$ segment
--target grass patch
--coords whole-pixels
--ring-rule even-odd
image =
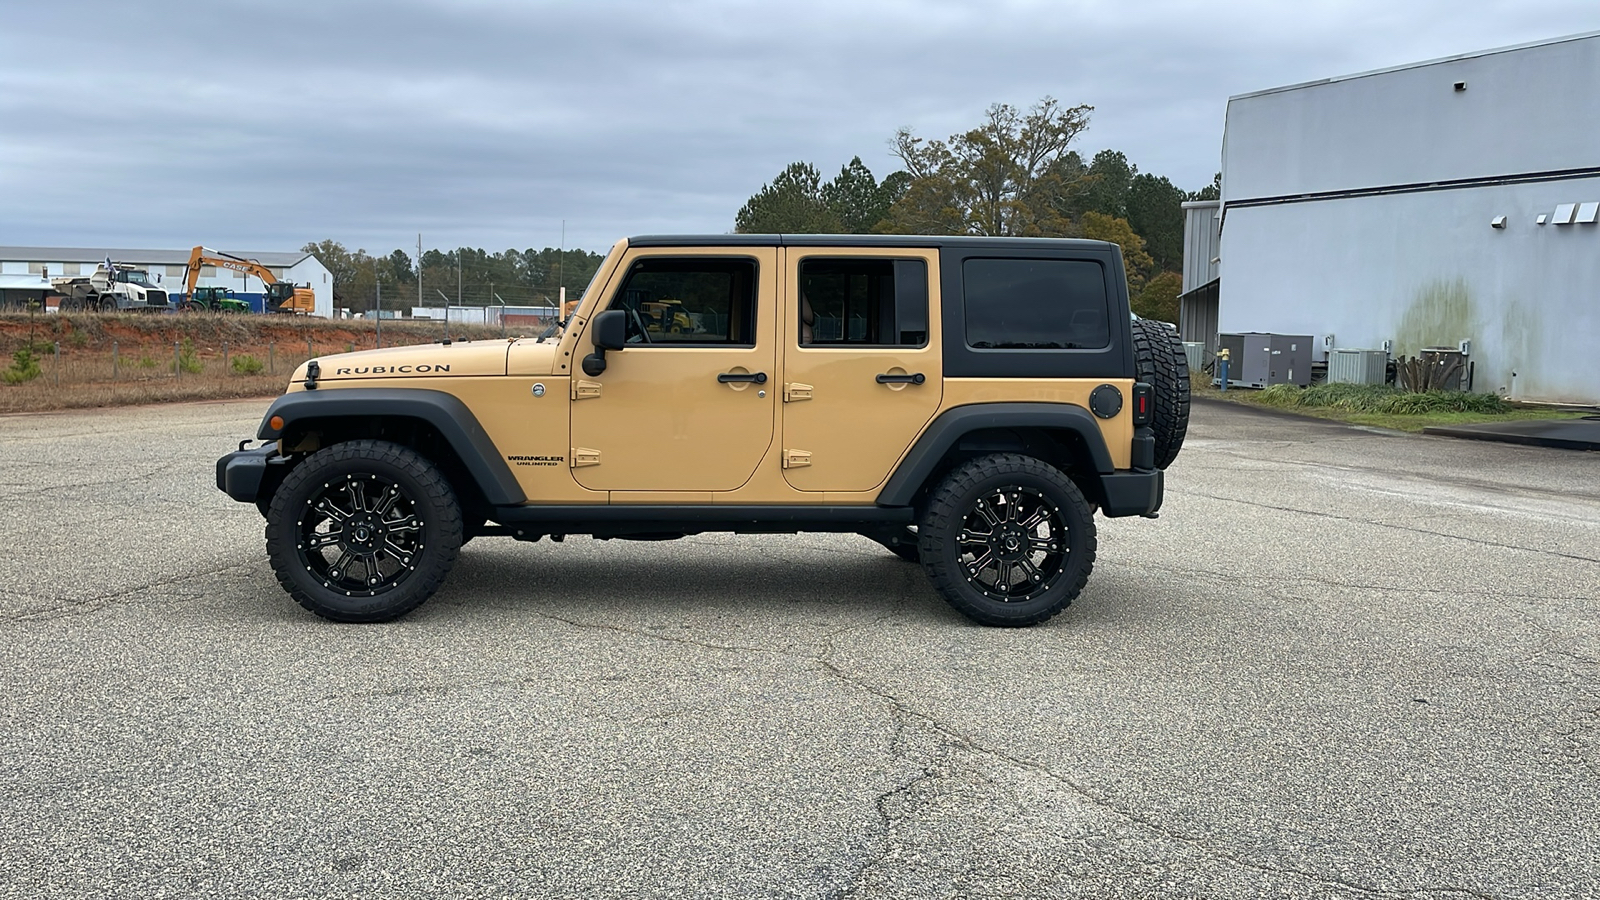
[[[1580,418],[1586,412],[1515,404],[1496,395],[1452,391],[1406,392],[1390,386],[1338,384],[1324,384],[1305,388],[1288,385],[1275,385],[1259,390],[1234,388],[1223,392],[1209,386],[1195,385],[1196,395],[1254,406],[1281,410],[1363,426],[1417,432],[1429,427],[1540,419]]]
[[[1258,396],[1259,404],[1281,408],[1334,409],[1354,412],[1392,415],[1415,415],[1451,412],[1502,414],[1510,411],[1512,407],[1497,395],[1452,391],[1407,392],[1384,385],[1323,384],[1305,388],[1289,385],[1274,385],[1261,390]]]

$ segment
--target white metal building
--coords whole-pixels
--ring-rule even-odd
[[[175,296],[186,291],[186,268],[192,250],[164,250],[97,248],[0,247],[0,294],[31,299],[50,288],[49,278],[92,275],[98,264],[107,259],[148,269],[150,279]],[[282,252],[223,251],[228,255],[258,262],[280,280],[310,286],[315,294],[315,315],[329,319],[334,315],[332,280],[328,269],[315,257],[303,251]],[[224,268],[202,267],[198,285],[229,288],[260,312],[263,305],[263,287],[261,279]]]
[[[1228,102],[1224,143],[1217,327],[1223,332],[1268,332],[1317,335],[1316,348],[1381,348],[1389,341],[1395,356],[1468,342],[1474,389],[1521,399],[1600,403],[1600,116],[1600,31],[1236,96]]]

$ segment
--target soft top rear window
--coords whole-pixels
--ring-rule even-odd
[[[1105,272],[1100,262],[1088,260],[969,258],[963,262],[963,278],[966,343],[974,349],[1100,349],[1109,346],[1110,338]]]

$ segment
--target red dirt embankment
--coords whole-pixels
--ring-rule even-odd
[[[0,312],[0,374],[22,371],[16,355],[30,347],[40,374],[19,384],[0,383],[0,413],[188,400],[266,397],[281,393],[293,369],[310,357],[377,347],[378,332],[376,320],[326,320],[303,317],[205,313],[165,314],[119,313],[33,314]],[[382,346],[422,344],[442,340],[445,323],[386,320],[382,324]],[[502,337],[501,328],[450,324],[452,338],[481,339]]]

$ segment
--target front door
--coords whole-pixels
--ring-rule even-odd
[[[782,456],[785,476],[791,486],[802,491],[858,492],[872,490],[885,481],[896,463],[938,409],[942,394],[937,250],[787,248],[785,264],[785,314]]]
[[[615,288],[597,310],[626,310],[629,325],[626,349],[607,352],[605,372],[590,378],[574,365],[571,412],[573,477],[585,488],[610,491],[701,492],[736,490],[750,479],[773,440],[775,410],[777,252],[774,248],[672,248],[631,250],[614,279]],[[583,355],[593,349],[587,336],[579,342]]]

